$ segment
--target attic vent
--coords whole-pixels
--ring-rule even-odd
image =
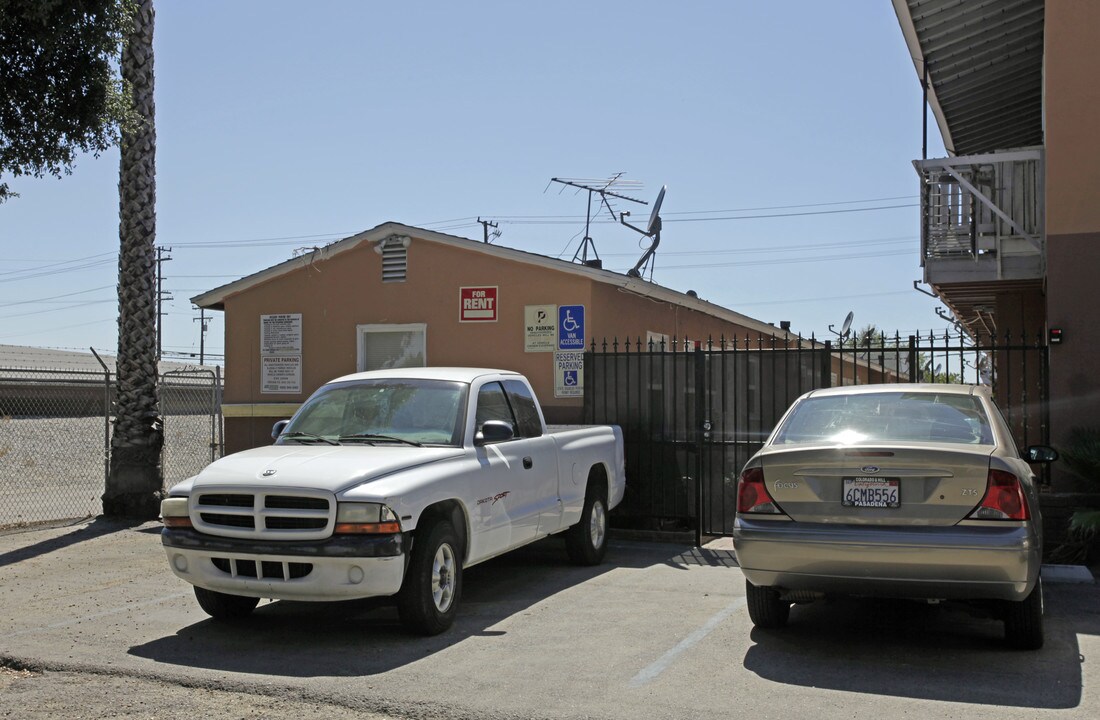
[[[391,237],[383,241],[380,246],[382,259],[382,282],[404,282],[407,277],[407,249],[410,239],[406,237]]]

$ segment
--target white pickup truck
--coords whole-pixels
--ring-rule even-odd
[[[232,454],[211,464],[198,475],[171,488],[162,504],[162,540],[172,572],[193,585],[199,605],[214,618],[228,620],[250,614],[261,598],[324,601],[396,595],[400,619],[410,630],[428,635],[442,632],[453,623],[461,594],[463,569],[548,535],[564,533],[569,557],[580,564],[598,564],[607,549],[607,512],[621,501],[625,487],[623,440],[618,426],[577,426],[547,429],[540,407],[525,377],[511,371],[462,368],[410,368],[353,374],[333,380],[314,393],[289,421],[275,423],[274,445]]]

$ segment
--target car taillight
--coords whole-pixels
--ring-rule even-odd
[[[1022,485],[1015,474],[1001,470],[989,469],[986,492],[980,503],[968,517],[972,519],[987,520],[1028,520],[1030,516]]]
[[[737,509],[738,513],[750,513],[783,514],[771,497],[766,488],[763,469],[759,467],[746,468],[741,475],[738,484]]]

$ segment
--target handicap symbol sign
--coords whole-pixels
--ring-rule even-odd
[[[558,307],[558,350],[584,350],[585,344],[585,309],[583,305],[564,305]]]
[[[564,372],[564,385],[568,387],[576,386],[578,383],[578,371],[574,370],[568,370]]]

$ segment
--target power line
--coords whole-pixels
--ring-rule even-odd
[[[7,307],[19,305],[40,303],[92,292],[114,288],[116,286],[105,286],[69,293],[31,300],[27,300],[1,304],[0,307]]]

